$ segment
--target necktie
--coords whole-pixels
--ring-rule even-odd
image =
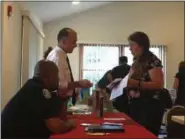
[[[71,81],[74,82],[74,80],[71,68],[68,56],[67,55],[66,60],[70,71]],[[76,101],[76,95],[75,90],[73,90],[72,99],[72,104],[75,105]]]

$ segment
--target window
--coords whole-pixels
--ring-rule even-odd
[[[123,55],[127,56],[128,60],[128,64],[131,65],[132,65],[133,61],[133,56],[129,48],[130,47],[124,47],[123,52],[124,50],[124,54]]]
[[[105,73],[106,72],[114,67],[118,65],[119,53],[119,47],[113,46],[101,46],[97,45],[93,46],[89,45],[83,45],[83,53],[82,60],[83,58],[82,70],[82,76],[80,76],[84,79],[87,79],[91,81],[94,85],[92,89],[91,88],[91,93],[93,88],[94,90],[95,88],[96,83],[100,80]]]
[[[107,71],[118,65],[119,57],[120,55],[124,55],[128,57],[128,64],[131,65],[132,65],[133,61],[133,55],[132,55],[128,45],[113,45],[85,44],[80,44],[80,48],[82,51],[81,61],[82,61],[80,69],[81,71],[81,78],[90,80],[94,85],[92,89],[90,90],[95,89],[95,86],[97,83],[103,76]],[[150,51],[151,51],[161,60],[163,65],[164,77],[166,77],[165,62],[165,46],[162,46],[158,45],[156,46],[152,46],[150,47]],[[166,80],[165,78],[165,82],[166,84]]]

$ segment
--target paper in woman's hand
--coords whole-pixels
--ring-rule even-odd
[[[113,88],[111,92],[110,100],[112,100],[120,96],[124,93],[123,90],[126,86],[127,87],[128,80],[129,78],[129,74],[123,79],[122,79],[118,85],[114,87]]]
[[[118,85],[122,79],[123,78],[116,78],[115,80],[110,83],[107,87],[108,89],[112,90],[112,88]]]

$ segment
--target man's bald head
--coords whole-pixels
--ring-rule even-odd
[[[54,72],[58,72],[58,69],[56,65],[52,61],[42,60],[38,62],[35,67],[34,73],[34,77],[38,77],[41,78],[46,77]]]
[[[34,77],[40,79],[44,84],[47,89],[57,89],[58,85],[58,80],[59,82],[58,75],[58,69],[55,63],[51,61],[46,60],[42,60],[38,62],[35,67],[34,73]]]
[[[60,47],[65,51],[67,52],[65,53],[72,53],[73,49],[77,46],[76,41],[77,43],[77,34],[73,29],[69,28],[64,28],[60,30],[57,37],[58,42],[58,46]]]
[[[66,39],[69,35],[73,34],[77,34],[76,33],[73,29],[69,28],[64,28],[60,30],[57,37],[58,42],[61,40]]]

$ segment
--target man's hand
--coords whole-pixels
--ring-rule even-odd
[[[45,121],[47,127],[51,132],[56,134],[63,133],[67,132],[77,127],[75,126],[77,125],[75,121],[73,120],[63,121],[59,118],[55,117],[57,118],[53,118],[47,119]]]
[[[67,121],[70,127],[72,128],[76,128],[77,126],[77,122],[76,124],[75,120],[69,120]]]
[[[65,85],[60,85],[58,89],[58,93],[61,98],[64,98],[71,97],[74,89],[77,88],[89,88],[93,86],[93,84],[88,80],[79,80],[81,81],[71,82],[70,82]]]
[[[80,80],[79,83],[80,87],[83,88],[89,88],[93,86],[93,85],[89,80],[83,79],[85,80]]]

